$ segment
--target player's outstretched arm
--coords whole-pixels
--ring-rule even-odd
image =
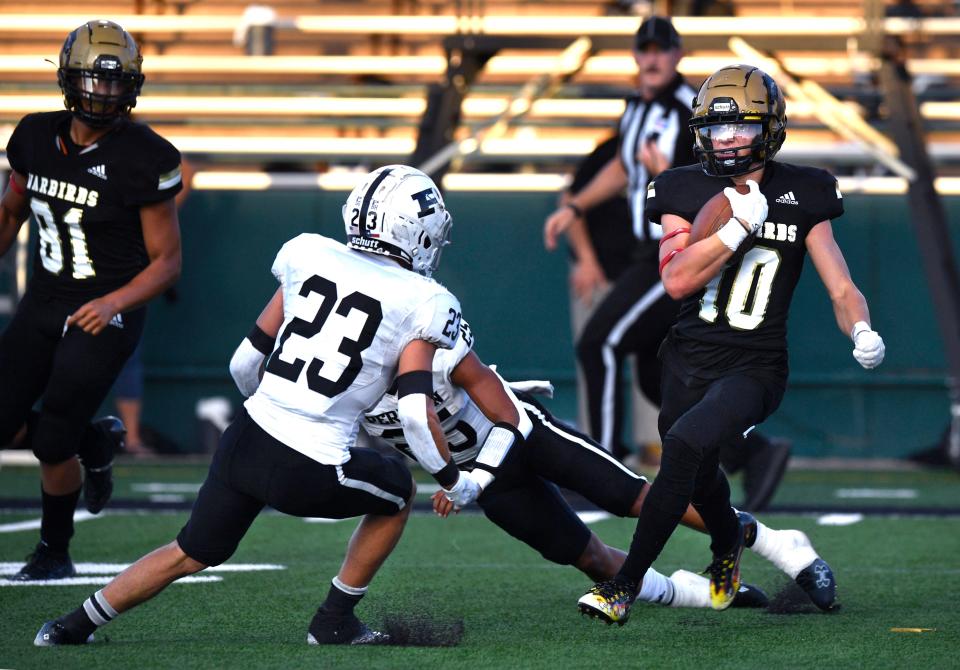
[[[459,470],[451,457],[447,441],[433,403],[432,366],[436,345],[425,340],[416,339],[406,345],[399,358],[397,377],[397,408],[405,440],[419,463],[435,478],[442,488],[448,500],[459,508],[474,501],[481,491],[478,484]]]
[[[828,293],[832,302],[838,326],[843,333],[850,336],[855,346],[852,354],[864,368],[870,369],[880,364],[885,356],[885,348],[882,338],[870,327],[870,316],[866,300],[852,280],[849,270],[841,251],[834,238],[830,221],[826,220],[814,225],[806,239],[807,250]]]
[[[465,390],[483,413],[494,425],[487,435],[478,453],[473,471],[465,474],[475,480],[483,491],[496,477],[510,450],[523,441],[532,431],[532,423],[505,381],[493,370],[484,364],[472,350],[461,361],[451,373],[451,381]]]
[[[9,183],[0,203],[0,256],[4,255],[9,249],[19,231],[21,226],[28,216],[28,201],[25,188],[25,177],[12,170]]]

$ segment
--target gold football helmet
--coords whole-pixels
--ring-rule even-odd
[[[61,50],[59,59],[58,82],[63,93],[65,106],[79,119],[93,127],[106,127],[118,118],[128,114],[135,104],[145,78],[141,72],[142,58],[139,48],[129,33],[113,21],[97,20],[82,25],[68,35]]]
[[[785,140],[787,122],[784,97],[773,78],[754,66],[740,64],[725,67],[714,73],[702,84],[693,103],[693,111],[689,126],[694,136],[694,150],[705,173],[712,176],[730,177],[745,174],[761,167],[777,153]]]

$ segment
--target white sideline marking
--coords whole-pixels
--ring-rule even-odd
[[[890,489],[868,488],[852,488],[850,489],[839,489],[835,491],[835,497],[839,498],[858,499],[914,499],[918,496],[916,489]]]
[[[23,466],[39,466],[39,461],[30,450],[0,450],[0,465]]]
[[[827,514],[822,516],[817,519],[817,524],[825,526],[846,526],[855,524],[860,522],[864,519],[864,515],[859,513],[836,513],[832,514]]]
[[[74,564],[78,574],[85,575],[93,575],[116,574],[128,568],[131,564],[127,563],[103,563],[82,562]],[[287,566],[280,564],[257,564],[229,563],[223,565],[210,567],[203,571],[204,573],[219,572],[245,572],[266,571],[285,570]],[[24,564],[23,562],[0,562],[0,575],[12,575],[19,571]],[[55,580],[61,582],[64,580]]]
[[[577,512],[577,516],[586,524],[589,524],[608,519],[613,517],[610,513],[603,511],[587,511],[585,512]]]
[[[136,483],[131,485],[131,490],[139,492],[154,493],[160,494],[165,493],[197,493],[202,485],[199,483],[174,483],[152,482],[146,483]]]
[[[185,496],[177,494],[151,494],[148,498],[150,502],[161,503],[178,503],[183,502],[187,499]]]
[[[114,577],[109,575],[107,576],[77,577],[54,580],[30,581],[14,581],[4,580],[0,581],[0,587],[21,586],[64,586],[87,585],[104,585],[110,582]],[[217,576],[188,576],[175,581],[174,584],[187,584],[202,583],[221,582],[224,578]]]
[[[41,528],[41,518],[24,521],[16,522],[0,525],[0,533],[6,533],[17,532],[27,530],[35,530]],[[77,510],[74,515],[74,522],[85,521],[98,517],[84,510]]]

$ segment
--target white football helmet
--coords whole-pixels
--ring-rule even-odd
[[[356,250],[384,255],[399,261],[403,266],[425,276],[431,276],[438,266],[442,249],[449,244],[449,235],[452,222],[451,217],[434,182],[423,171],[404,165],[388,165],[373,171],[350,193],[342,210],[348,246]]]

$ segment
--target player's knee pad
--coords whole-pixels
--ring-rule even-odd
[[[76,455],[86,428],[85,424],[78,426],[75,421],[67,417],[47,412],[41,412],[33,427],[28,422],[29,439],[33,453],[41,463],[53,465],[61,463]]]

